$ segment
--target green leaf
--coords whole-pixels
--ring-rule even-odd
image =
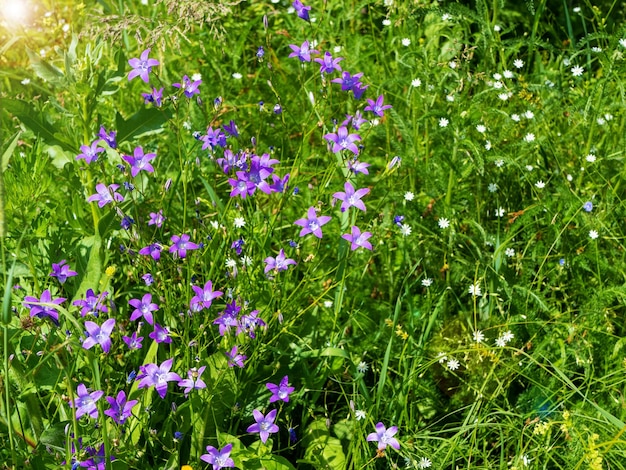
[[[78,150],[76,147],[59,137],[54,127],[44,120],[31,104],[21,100],[4,98],[0,98],[0,108],[4,109],[15,116],[27,127],[42,139],[49,145],[58,145],[71,152],[77,154]]]
[[[160,132],[164,123],[172,116],[169,112],[155,108],[146,108],[138,111],[126,121],[118,112],[116,116],[117,137],[118,143],[126,141],[145,134]]]
[[[87,290],[90,288],[97,291],[99,287],[99,283],[102,276],[103,266],[102,255],[101,251],[102,245],[102,240],[99,234],[93,236],[85,237],[83,240],[81,252],[86,249],[88,258],[85,270],[84,269],[85,274],[78,289],[74,299],[75,300],[83,296]]]
[[[28,48],[26,50],[32,67],[37,75],[38,76],[45,81],[55,86],[62,86],[66,85],[66,78],[62,71],[48,62],[44,60],[37,54]]]
[[[18,131],[12,137],[7,140],[5,144],[3,144],[1,148],[0,171],[3,172],[7,169],[9,160],[15,149],[17,145],[18,139],[22,132]]]
[[[344,469],[346,465],[346,458],[340,440],[335,437],[331,437],[328,429],[323,419],[318,419],[309,425],[303,439],[303,444],[306,448],[304,458],[310,461],[317,462],[319,467],[333,469]]]
[[[206,179],[200,176],[200,179],[205,187],[210,197],[212,202],[217,206],[221,213],[224,211],[224,205],[220,198],[218,197],[213,188],[206,180]]]
[[[61,169],[68,163],[71,163],[74,159],[74,155],[64,150],[58,144],[53,146],[46,146],[45,151],[49,156],[52,160],[52,163],[56,168]]]
[[[251,459],[246,461],[245,469],[256,470],[295,470],[295,468],[288,460],[283,457],[275,455],[272,455],[266,458]]]

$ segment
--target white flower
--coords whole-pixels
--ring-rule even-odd
[[[501,168],[504,164],[504,160],[500,159],[499,159],[494,162],[494,165],[495,163],[496,167]]]
[[[431,467],[432,463],[430,459],[425,457],[421,457],[419,462],[418,464],[418,468],[421,469],[425,469]]]
[[[556,85],[553,82],[547,79],[546,79],[544,83],[545,83],[545,85],[551,88],[552,88]]]
[[[411,86],[416,87],[422,86],[421,85],[421,80],[418,78],[416,78],[411,81]]]
[[[508,92],[510,93],[502,93],[498,95],[499,99],[503,101],[505,101],[509,99],[512,95],[512,93]]]
[[[574,7],[573,10],[574,13],[580,13],[581,9],[580,7]]]
[[[191,122],[187,121],[184,121],[182,124],[183,128],[187,130],[191,130]]]
[[[602,50],[600,47],[596,46],[595,46],[591,48],[591,51],[595,53],[599,53],[603,51]]]
[[[534,168],[532,165],[527,165],[524,167],[528,170],[526,171],[532,172]]]
[[[195,73],[191,76],[191,80],[193,81],[197,81],[202,79],[202,75],[199,73]]]
[[[445,353],[441,352],[440,351],[437,355],[437,358],[436,358],[440,364],[447,361],[447,357]]]
[[[404,194],[404,199],[407,201],[412,201],[414,198],[414,193],[409,191]]]
[[[486,338],[481,330],[477,330],[473,332],[473,340],[478,343],[480,343]]]
[[[604,114],[604,117],[606,121],[609,121],[613,119],[613,115],[609,113],[605,113],[607,114]]]
[[[508,257],[514,257],[515,255],[515,250],[512,248],[507,248],[505,251],[505,255]]]
[[[26,78],[21,81],[22,86],[23,85],[27,85],[30,84],[30,79]]]
[[[510,116],[513,121],[518,122],[520,121],[520,116],[517,114],[513,114]]]
[[[438,225],[441,229],[445,229],[449,227],[450,225],[450,221],[446,218],[440,218],[438,221]]]
[[[495,32],[499,32],[501,31],[501,27],[498,25],[494,25],[494,30]]]
[[[531,142],[535,140],[535,135],[532,133],[527,133],[524,138],[524,141],[529,142]]]
[[[252,258],[246,255],[240,258],[240,261],[243,266],[251,266],[253,262]]]
[[[524,117],[528,119],[532,119],[534,117],[534,113],[530,110],[528,110],[524,113]]]
[[[596,120],[598,125],[602,126],[602,125],[606,124],[606,120],[602,117],[598,117]]]
[[[443,128],[448,126],[449,122],[449,120],[443,117],[439,119],[439,126]]]
[[[626,38],[623,38],[619,40],[619,44],[623,47],[626,48]]]
[[[506,343],[510,342],[514,337],[514,334],[509,330],[502,334],[501,336]]]
[[[402,224],[401,228],[400,226],[400,231],[403,236],[407,236],[411,234],[411,229],[410,225],[406,224]]]
[[[447,366],[449,370],[456,370],[458,369],[460,364],[459,361],[453,358],[447,362]]]
[[[326,308],[331,308],[333,305],[333,301],[329,300],[327,300],[323,302],[323,306]]]
[[[476,130],[481,133],[485,133],[487,129],[486,130],[486,126],[482,124],[478,124],[476,127]]]
[[[333,52],[336,53],[340,53],[342,49],[341,46],[336,46],[333,48]]]
[[[444,13],[442,16],[442,20],[445,21],[447,21],[452,19],[452,15],[448,14],[449,13]]]
[[[449,102],[454,102],[454,95],[450,94],[446,96],[446,100]]]
[[[475,297],[481,295],[481,289],[479,285],[477,284],[473,284],[469,286],[468,290],[469,294],[470,294]]]
[[[499,218],[504,216],[506,212],[503,207],[499,207],[495,212],[496,217],[500,217]]]
[[[502,89],[503,87],[503,83],[501,81],[497,81],[493,83],[493,87],[496,89]]]
[[[240,217],[236,217],[233,222],[233,224],[236,228],[240,228],[244,227],[246,223],[244,218]]]
[[[587,162],[588,162],[592,163],[596,161],[596,156],[593,154],[588,154],[585,158]]]
[[[402,45],[406,47],[407,47],[411,44],[411,40],[408,38],[403,38],[401,41]]]
[[[540,180],[536,182],[535,185],[538,189],[543,189],[545,187],[545,183],[541,180]]]
[[[563,61],[563,63],[566,67],[570,65],[571,63],[569,58],[564,58]]]
[[[583,75],[582,74],[584,73],[584,68],[578,65],[571,68],[571,72],[574,77],[578,77]]]
[[[525,454],[523,454],[521,459],[524,466],[529,466],[531,459]]]
[[[421,281],[422,286],[426,287],[430,287],[431,286],[433,282],[432,278],[426,278]]]
[[[46,51],[45,49],[41,49],[39,53],[41,57],[46,57],[47,52]]]
[[[490,183],[488,186],[488,191],[492,193],[495,193],[498,189],[498,187],[496,183]]]
[[[237,72],[236,72],[232,74],[232,77],[237,80],[243,79],[241,78],[243,77],[241,73]]]
[[[491,76],[496,80],[498,80],[498,81],[502,79],[502,75],[499,73],[495,73]]]
[[[488,140],[486,140],[484,146],[486,150],[490,150],[492,147],[491,142]]]
[[[590,230],[589,233],[589,237],[594,240],[598,238],[598,232],[595,230]]]
[[[383,26],[389,26],[391,25],[391,21],[388,19],[384,19],[382,22]]]
[[[456,69],[457,65],[458,64],[454,61],[450,61],[449,64],[448,64],[451,69]]]
[[[573,182],[573,176],[570,174],[569,173],[566,177],[567,181],[571,182],[572,180]]]
[[[513,72],[509,70],[505,70],[504,72],[503,70],[503,74],[505,78],[510,79],[514,77],[514,73]]]
[[[210,221],[210,225],[211,225],[213,229],[217,230],[219,227],[219,223],[217,221],[213,220],[214,221]]]
[[[227,258],[225,262],[226,267],[231,269],[236,267],[237,265],[236,261],[230,258]]]
[[[518,69],[523,68],[524,64],[524,62],[520,59],[515,59],[513,63],[514,67]]]
[[[359,421],[366,418],[366,412],[362,410],[356,410],[355,413],[356,420]]]
[[[360,361],[356,368],[358,373],[364,374],[369,368],[368,364],[364,361]]]
[[[496,338],[495,342],[496,346],[501,347],[502,347],[506,346],[506,342],[501,336],[497,338]]]

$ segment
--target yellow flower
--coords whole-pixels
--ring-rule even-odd
[[[116,271],[116,266],[114,265],[110,266],[108,266],[105,270],[105,272],[106,276],[110,278],[113,277]]]

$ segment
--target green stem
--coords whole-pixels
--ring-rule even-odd
[[[105,470],[110,470],[110,457],[111,453],[110,444],[107,433],[107,425],[106,416],[104,413],[104,406],[102,401],[100,401],[98,406],[99,410],[98,416],[99,418],[105,452],[104,458]],[[101,384],[99,368],[99,363],[97,357],[93,355],[91,363],[93,374],[94,387],[98,390],[101,390]]]

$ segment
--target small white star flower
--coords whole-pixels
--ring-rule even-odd
[[[230,258],[228,258],[227,260],[226,258],[225,264],[227,268],[231,268],[231,269],[236,267],[237,266],[237,262],[234,260]]]
[[[534,169],[535,168],[531,165],[526,165],[526,167],[525,167],[527,171],[532,172]]]
[[[342,49],[341,46],[336,46],[333,48],[333,52],[336,53],[340,53]]]
[[[525,454],[523,454],[522,457],[522,464],[525,466],[529,466],[531,459]]]
[[[490,183],[488,186],[488,191],[492,193],[495,193],[498,189],[498,187],[496,183]]]
[[[514,60],[513,64],[515,68],[519,69],[524,67],[524,63],[521,59],[518,59]]]
[[[535,185],[538,189],[543,189],[545,187],[545,183],[541,180],[540,180],[536,182]]]
[[[451,69],[456,69],[457,65],[458,64],[454,61],[450,61],[449,64],[448,64]]]
[[[501,337],[503,336],[499,336],[495,341],[496,346],[501,347],[505,347],[506,345],[506,341]]]
[[[530,120],[534,118],[534,113],[530,110],[526,110],[528,111],[524,112],[524,117]]]
[[[501,27],[498,25],[494,25],[494,30],[495,32],[499,32],[501,31]]]
[[[453,358],[449,360],[448,360],[447,364],[446,364],[449,370],[453,370],[453,371],[458,369],[460,364],[459,361]]]
[[[486,140],[484,146],[486,150],[490,150],[492,147],[491,142],[488,140]]]
[[[623,47],[626,48],[626,38],[623,38],[619,40],[619,44]]]
[[[520,116],[517,114],[513,114],[510,116],[513,121],[518,122],[520,121]]]
[[[524,138],[524,141],[529,142],[531,142],[535,140],[535,136],[534,133],[527,133]]]
[[[21,81],[22,86],[23,85],[27,85],[30,84],[30,79],[26,78]]]
[[[389,26],[391,25],[391,21],[388,19],[384,19],[382,22],[383,26]]]
[[[579,7],[574,7],[573,10],[574,13],[579,13],[581,12],[581,8]]]
[[[505,255],[508,257],[514,257],[515,255],[515,250],[512,248],[507,248],[505,251]]]
[[[432,278],[426,278],[421,281],[422,286],[426,287],[430,287],[431,286],[433,282]]]
[[[591,48],[591,51],[595,53],[599,53],[602,52],[602,48],[598,47],[599,46],[595,46]]]
[[[232,74],[232,77],[237,80],[241,80],[243,76],[242,75],[241,73],[237,72],[236,72]]]
[[[598,238],[599,235],[597,231],[595,230],[590,230],[589,233],[589,237],[594,240]]]
[[[514,335],[510,330],[508,331],[507,331],[501,335],[503,339],[506,343],[510,342],[514,337]]]
[[[455,98],[454,99],[454,95],[450,94],[446,96],[446,100],[449,102],[454,102]]]
[[[422,86],[421,85],[421,80],[418,78],[416,78],[411,81],[411,86],[416,87]]]
[[[445,353],[441,352],[440,351],[437,355],[437,358],[436,358],[440,364],[441,364],[447,361],[447,357]]]
[[[478,343],[481,343],[483,340],[484,342],[485,337],[482,331],[481,330],[477,330],[475,331],[474,331],[472,336],[474,341]]]
[[[240,217],[236,217],[233,222],[233,224],[236,228],[240,228],[244,227],[246,223],[244,218]]]
[[[408,38],[403,38],[401,41],[402,45],[406,47],[407,47],[411,44],[411,40]]]
[[[487,129],[485,125],[481,124],[479,124],[476,126],[476,130],[481,133],[485,133]]]
[[[404,194],[404,199],[407,201],[413,201],[414,199],[414,193],[409,191]]]
[[[412,229],[411,229],[410,225],[406,224],[402,224],[401,228],[400,226],[400,231],[403,236],[407,236],[411,234]]]
[[[443,128],[447,127],[449,123],[449,120],[443,117],[439,119],[439,126]]]
[[[449,227],[450,225],[450,221],[446,218],[440,218],[438,221],[438,225],[441,229],[445,229]]]
[[[504,72],[503,70],[503,74],[505,78],[510,79],[514,77],[514,73],[513,72],[509,70],[505,70]]]
[[[473,284],[469,286],[468,290],[469,294],[470,294],[475,297],[480,296],[482,292],[480,286],[477,284]]]
[[[602,117],[598,117],[596,120],[597,124],[601,126],[605,124],[606,124],[606,120]]]
[[[333,301],[329,300],[325,300],[323,303],[323,306],[326,308],[331,308],[333,305]]]
[[[202,75],[199,73],[194,73],[191,77],[191,81],[195,81],[194,82],[202,79]]]
[[[500,218],[504,216],[506,212],[503,207],[499,207],[495,212],[496,217]]]
[[[364,361],[360,361],[356,368],[358,373],[364,374],[369,368],[368,364]]]
[[[495,73],[491,76],[495,79],[493,80],[500,80],[502,79],[502,75],[499,73]]]
[[[366,412],[362,410],[356,410],[355,413],[356,420],[359,421],[366,418]]]
[[[252,258],[246,255],[240,258],[240,263],[241,261],[242,266],[251,266],[253,262]]]
[[[583,72],[584,74],[584,69],[582,66],[578,66],[578,65],[571,68],[571,72],[574,77],[577,77],[582,76]]]
[[[452,19],[452,15],[448,14],[449,13],[444,13],[442,16],[442,20],[444,21],[448,21]]]
[[[495,166],[499,168],[503,167],[504,163],[504,160],[500,159],[499,159],[494,162]]]
[[[419,469],[423,469],[430,468],[432,465],[432,463],[430,459],[425,457],[421,457],[419,463],[418,462],[418,467]]]
[[[513,94],[509,92],[507,93],[502,93],[498,95],[498,98],[503,101],[505,101],[509,99],[512,95]]]
[[[567,181],[571,182],[572,180],[573,182],[573,176],[570,174],[569,173],[566,177]]]
[[[493,84],[494,89],[502,89],[504,85],[503,84],[502,82],[498,80],[499,81],[495,81]]]
[[[592,163],[596,161],[596,156],[593,154],[588,154],[585,158],[587,162],[588,162]]]

